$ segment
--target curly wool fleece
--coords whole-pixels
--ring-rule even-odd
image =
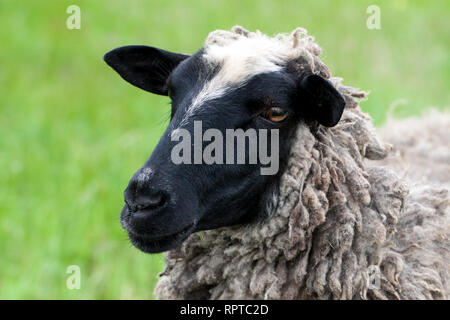
[[[299,124],[292,144],[287,167],[280,179],[279,189],[268,201],[268,218],[257,223],[207,231],[191,235],[181,247],[166,253],[166,267],[155,289],[155,295],[160,299],[446,299],[450,293],[449,276],[450,247],[449,236],[448,190],[414,186],[409,190],[404,182],[386,168],[368,165],[365,159],[379,160],[387,156],[390,147],[380,142],[373,129],[370,117],[361,111],[357,100],[366,94],[353,88],[342,86],[338,78],[329,78],[329,70],[317,59],[321,49],[300,28],[287,36],[277,37],[277,41],[293,41],[307,66],[303,65],[328,78],[347,100],[346,108],[339,124],[332,128],[321,127],[314,134],[306,124]],[[207,38],[216,37],[252,37],[263,36],[258,33],[251,33],[239,27],[230,32],[216,31]]]
[[[440,112],[433,110],[419,117],[413,117],[401,120],[395,119],[389,119],[385,125],[379,131],[381,137],[387,142],[393,145],[393,151],[380,163],[393,169],[407,180],[416,183],[422,183],[443,186],[450,189],[450,112]]]

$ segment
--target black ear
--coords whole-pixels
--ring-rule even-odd
[[[317,121],[322,125],[329,127],[335,126],[339,121],[342,115],[345,105],[345,101],[342,96],[329,81],[318,75],[312,74],[302,78],[299,84],[299,99],[301,99],[302,111],[306,117]]]
[[[128,46],[120,47],[109,52],[104,55],[104,61],[118,73],[126,81],[144,90],[161,95],[167,95],[167,89],[166,82],[170,74],[173,70],[180,62],[189,57],[188,55],[174,53],[152,47],[134,45]]]

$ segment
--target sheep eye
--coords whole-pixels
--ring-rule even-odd
[[[273,122],[278,123],[283,121],[287,118],[288,114],[288,112],[281,108],[277,107],[273,107],[263,112],[262,116],[267,119]]]

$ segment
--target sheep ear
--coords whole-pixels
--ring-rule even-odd
[[[345,101],[342,96],[329,81],[318,75],[312,74],[305,77],[301,80],[299,85],[300,93],[300,98],[302,101],[302,112],[306,117],[317,121],[322,125],[329,127],[335,126],[339,121],[342,115],[345,105]]]
[[[167,95],[168,93],[166,82],[170,74],[173,70],[180,62],[189,57],[188,55],[181,54],[170,52],[153,47],[134,45],[128,46],[120,47],[109,52],[104,55],[104,61],[111,67],[125,80],[135,86],[150,92],[162,95]]]

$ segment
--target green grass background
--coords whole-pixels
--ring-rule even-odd
[[[200,48],[206,35],[214,29],[229,29],[236,24],[270,34],[289,32],[299,25],[307,28],[323,48],[323,59],[330,67],[334,75],[343,77],[347,84],[371,91],[370,99],[362,104],[363,109],[372,115],[377,125],[383,123],[389,106],[398,101],[406,101],[394,113],[399,116],[415,115],[428,107],[447,108],[450,104],[450,48],[449,1],[370,0],[336,1],[278,1],[144,0],[136,1],[64,0],[32,1],[0,0],[0,298],[53,299],[108,299],[151,298],[157,274],[163,267],[162,255],[146,255],[131,246],[119,224],[119,214],[123,202],[122,193],[130,177],[147,159],[167,124],[169,109],[168,100],[142,91],[124,82],[101,61],[104,53],[115,47],[128,44],[147,44],[175,51],[191,53]],[[371,3],[381,7],[381,30],[367,30],[366,25],[366,9]],[[81,290],[66,289],[66,267],[77,264],[81,269]],[[72,3],[81,7],[81,30],[66,29],[67,8]]]

